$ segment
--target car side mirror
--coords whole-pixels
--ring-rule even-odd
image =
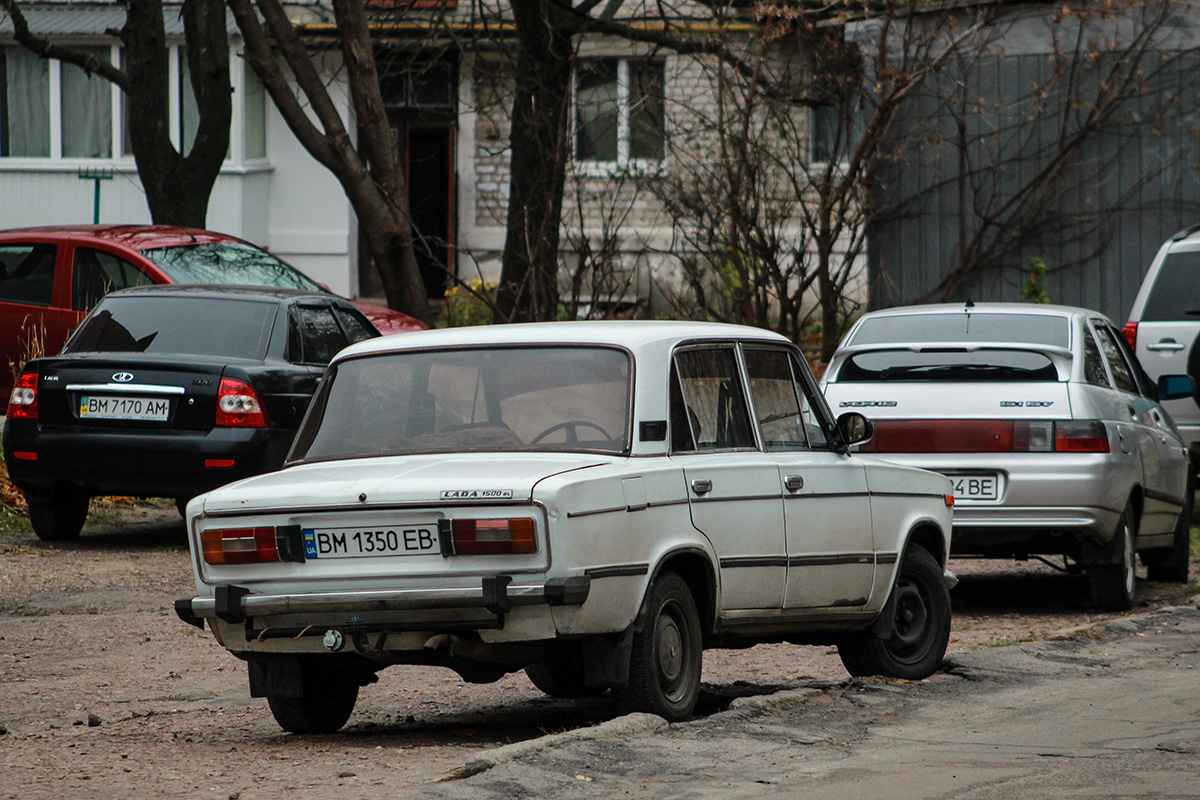
[[[872,422],[862,414],[858,412],[848,412],[839,416],[837,420],[837,428],[844,444],[848,446],[861,443],[870,439],[874,433],[874,427]]]
[[[1163,375],[1158,378],[1157,384],[1158,396],[1160,401],[1180,399],[1193,396],[1195,386],[1192,378],[1188,375],[1176,374],[1174,375]]]

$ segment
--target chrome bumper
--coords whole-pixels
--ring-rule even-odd
[[[511,585],[511,575],[484,576],[478,588],[434,588],[298,594],[254,594],[248,588],[231,585],[217,585],[212,597],[179,598],[173,606],[181,620],[202,628],[205,620],[219,619],[230,624],[240,624],[258,617],[313,614],[362,614],[368,612],[401,612],[473,609],[493,615],[502,624],[504,614],[514,607],[544,604],[553,606],[582,605],[590,593],[591,578],[586,576],[551,579],[543,583]]]

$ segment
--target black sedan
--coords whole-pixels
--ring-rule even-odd
[[[59,540],[78,537],[92,496],[113,495],[175,498],[181,510],[189,498],[229,482],[280,467],[310,399],[331,357],[346,345],[380,335],[367,318],[348,301],[319,292],[206,286],[152,286],[117,291],[103,298],[57,355],[27,362],[10,396],[3,436],[4,454],[11,480],[25,493],[34,532],[42,539]]]

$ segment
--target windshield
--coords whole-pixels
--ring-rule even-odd
[[[86,319],[64,349],[65,353],[96,352],[131,352],[212,355],[260,360],[264,358],[277,309],[275,304],[247,300],[187,297],[131,296],[106,298]]]
[[[141,252],[176,284],[210,284],[253,285],[323,291],[318,283],[268,252],[248,243],[233,241],[229,242],[200,243],[145,250]]]
[[[628,355],[622,350],[596,347],[525,347],[420,351],[383,354],[344,361],[330,371],[299,434],[289,460],[321,460],[369,455],[486,450],[557,451],[568,450],[627,452],[632,374]]]
[[[836,382],[917,381],[948,381],[960,382],[983,381],[1058,381],[1057,370],[1049,358],[1041,353],[1013,350],[988,350],[969,352],[939,348],[917,352],[906,350],[888,350],[859,353],[850,357],[839,370]]]
[[[847,344],[852,345],[939,342],[986,342],[1013,343],[1017,342],[1062,347],[1068,347],[1068,317],[1046,314],[974,313],[959,312],[925,313],[872,317],[864,319]]]

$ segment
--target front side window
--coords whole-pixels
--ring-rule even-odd
[[[578,163],[620,168],[657,165],[665,158],[664,62],[657,60],[604,58],[582,61],[575,74],[575,158]]]
[[[312,461],[373,455],[498,450],[627,452],[629,447],[631,370],[627,353],[610,347],[532,347],[455,349],[386,353],[345,360],[331,369],[296,440],[290,461]]]
[[[782,350],[757,350],[748,348],[745,352],[745,360],[754,412],[766,451],[784,451],[825,447],[827,442],[818,417],[804,391],[804,383],[799,373],[799,366],[793,356]]]

